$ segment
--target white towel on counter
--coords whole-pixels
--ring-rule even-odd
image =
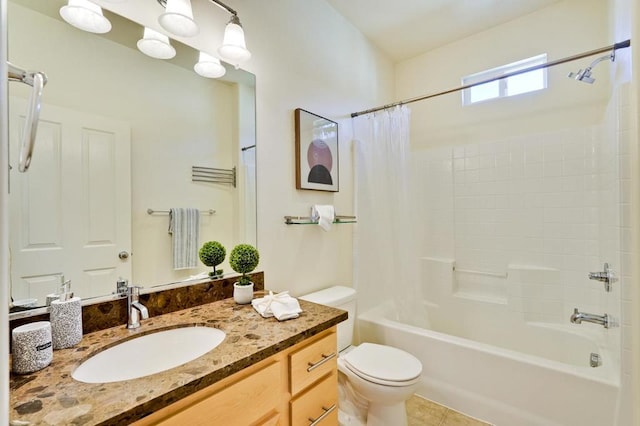
[[[283,321],[288,319],[297,318],[302,311],[297,299],[290,296],[287,291],[279,293],[274,295],[272,291],[268,292],[270,294],[260,298],[253,299],[251,303],[254,309],[264,318],[274,317],[280,321]]]
[[[175,270],[186,269],[190,269],[198,267],[199,233],[199,225],[200,213],[198,209],[192,208],[171,208],[169,213],[170,217],[168,233],[172,235],[173,266]]]
[[[318,225],[325,231],[329,231],[333,222],[335,218],[335,209],[333,205],[313,205],[311,208],[311,219],[314,221],[318,221]]]

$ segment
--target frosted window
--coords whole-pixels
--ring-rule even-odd
[[[463,105],[468,105],[479,102],[504,97],[517,95],[547,88],[547,70],[544,68],[517,75],[476,86],[463,90],[462,97]],[[464,77],[462,80],[462,85],[468,85],[498,77],[520,70],[546,63],[546,54],[542,54],[537,56],[478,73]]]

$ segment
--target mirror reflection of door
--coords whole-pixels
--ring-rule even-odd
[[[10,102],[10,135],[12,171],[10,177],[10,245],[12,261],[11,281],[14,300],[36,298],[38,305],[43,305],[47,294],[56,292],[60,285],[61,276],[71,280],[74,294],[81,297],[111,293],[118,277],[131,275],[130,259],[119,259],[118,252],[131,250],[130,129],[127,123],[48,104],[42,106],[34,156],[28,173],[18,173],[17,166],[20,139],[25,119],[26,101],[11,97]]]

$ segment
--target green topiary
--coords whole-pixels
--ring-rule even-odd
[[[237,272],[242,274],[238,282],[238,285],[248,285],[251,283],[250,278],[245,274],[254,270],[259,262],[259,253],[256,248],[248,244],[240,244],[235,246],[231,252],[229,262],[232,269]]]
[[[209,273],[210,276],[215,277],[222,274],[222,270],[216,270],[216,266],[220,264],[224,261],[226,254],[226,250],[224,246],[220,243],[216,241],[211,241],[204,243],[199,252],[199,257],[203,264],[207,266],[213,267],[213,271]]]

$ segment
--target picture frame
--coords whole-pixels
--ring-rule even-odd
[[[295,150],[296,172],[296,189],[339,192],[339,166],[338,123],[297,107],[295,111]]]

